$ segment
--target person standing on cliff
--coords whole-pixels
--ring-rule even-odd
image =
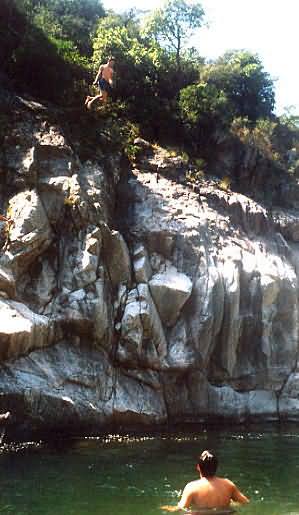
[[[95,97],[87,96],[85,104],[88,109],[91,109],[92,105],[96,100],[100,100],[104,104],[106,104],[108,100],[108,96],[111,95],[112,91],[113,82],[114,66],[115,61],[114,57],[110,56],[106,64],[101,64],[95,79],[92,85],[98,85],[100,92],[99,94],[94,96]]]
[[[245,504],[249,503],[249,499],[242,493],[233,482],[225,478],[217,477],[216,474],[218,463],[217,457],[209,450],[205,450],[199,457],[196,467],[201,479],[192,481],[185,486],[181,499],[177,506],[162,506],[161,509],[172,511],[183,510],[193,505],[199,514],[203,514],[212,508],[216,508],[221,509],[222,513],[230,513],[233,511],[230,507],[231,501],[241,504]]]

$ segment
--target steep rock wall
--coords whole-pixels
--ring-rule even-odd
[[[141,154],[138,167],[128,173],[121,168],[121,155],[81,162],[59,126],[48,122],[43,107],[26,103],[14,112],[1,151],[1,204],[15,223],[9,228],[2,222],[0,262],[0,408],[14,412],[13,425],[17,435],[65,432],[73,434],[96,433],[110,429],[125,430],[186,422],[199,423],[221,419],[228,421],[298,419],[298,269],[299,265],[298,228],[299,215],[295,208],[287,212],[278,209],[270,215],[264,208],[245,196],[219,189],[216,182],[203,180],[197,191],[182,180],[175,180],[182,165],[179,158]]]

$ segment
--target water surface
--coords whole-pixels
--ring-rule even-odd
[[[180,491],[187,482],[197,478],[195,467],[197,455],[206,448],[212,448],[220,459],[219,474],[231,478],[251,500],[250,505],[241,508],[240,513],[246,515],[299,515],[299,432],[274,430],[263,432],[205,432],[199,435],[180,435],[163,437],[132,439],[115,438],[107,442],[96,439],[84,439],[67,446],[44,446],[24,448],[17,451],[4,451],[0,456],[1,492],[0,513],[15,515],[155,515],[164,515],[159,506],[166,504],[176,504]]]

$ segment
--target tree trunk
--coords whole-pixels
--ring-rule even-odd
[[[181,44],[181,38],[178,30],[177,39],[177,45],[176,54],[176,58],[177,68],[179,72],[181,68],[180,58]]]

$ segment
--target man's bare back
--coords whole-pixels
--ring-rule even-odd
[[[229,507],[231,500],[240,503],[247,503],[248,499],[240,492],[234,483],[227,479],[214,476],[210,478],[202,477],[201,479],[193,481],[187,484],[183,492],[182,497],[178,505],[181,508],[185,508],[192,505],[197,507],[208,508]]]
[[[163,506],[160,508],[170,511],[174,511],[187,508],[191,506],[198,510],[198,513],[203,514],[202,510],[216,509],[215,513],[217,513],[217,509],[224,509],[224,512],[229,513],[229,509],[231,501],[241,504],[249,503],[249,499],[243,494],[240,491],[234,483],[228,479],[217,477],[216,473],[218,461],[214,454],[206,450],[200,456],[196,466],[197,470],[200,475],[200,479],[188,483],[185,487],[180,501],[177,506]]]
[[[111,84],[113,79],[113,68],[108,64],[102,64],[99,69],[101,76],[101,78],[105,79],[109,84]]]

